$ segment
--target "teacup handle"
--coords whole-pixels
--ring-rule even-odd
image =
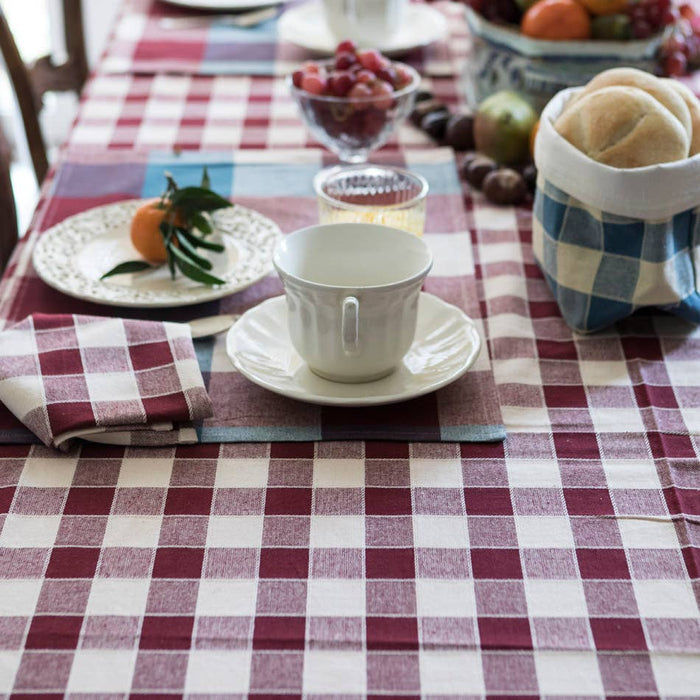
[[[357,353],[359,344],[359,302],[357,298],[353,296],[348,296],[343,300],[342,309],[342,346],[343,350],[346,355],[353,355]]]

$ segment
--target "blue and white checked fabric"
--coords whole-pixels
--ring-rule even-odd
[[[662,308],[695,323],[700,323],[700,294],[696,286],[697,266],[700,261],[700,207],[684,211],[664,220],[652,222],[605,213],[587,206],[540,177],[533,212],[533,252],[556,298],[566,322],[578,332],[591,332],[603,328],[627,316],[637,309],[650,306]]]

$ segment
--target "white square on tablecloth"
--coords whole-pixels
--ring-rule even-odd
[[[508,474],[508,481],[511,488],[561,488],[562,484],[560,470],[558,464],[555,460],[537,459],[515,459],[506,457],[506,466]]]
[[[700,614],[690,582],[684,578],[680,580],[633,580],[633,586],[641,618],[700,618]]]
[[[589,616],[583,586],[580,580],[572,579],[524,579],[525,594],[528,608],[528,613],[531,618],[538,617],[562,617],[585,618]]]
[[[93,580],[85,614],[94,616],[105,615],[118,615],[138,617],[142,616],[145,612],[150,584],[149,579],[137,579],[99,578]]]
[[[175,75],[159,74],[154,77],[150,90],[150,95],[162,97],[166,96],[170,98],[180,97],[184,100],[189,94],[192,82],[192,76],[186,75]]]
[[[49,456],[43,456],[48,452],[47,448],[41,447],[33,448],[32,452],[25,462],[19,481],[20,486],[47,488],[64,488],[70,486],[73,480],[75,469],[77,465],[77,457],[58,455],[54,452]]]
[[[8,513],[0,533],[0,547],[6,548],[25,547],[51,547],[54,543],[62,517],[58,515],[24,515],[13,513]]]
[[[306,613],[307,617],[364,617],[366,613],[366,598],[365,581],[357,579],[316,579],[310,578],[307,585],[307,604]]]
[[[173,458],[164,458],[146,457],[142,458],[130,457],[125,457],[121,463],[117,486],[123,488],[133,487],[146,488],[164,488],[169,486],[173,467]]]
[[[343,515],[311,515],[310,546],[315,548],[336,547],[351,547],[362,548],[365,544],[365,516]]]
[[[511,313],[503,313],[501,314],[495,314],[489,317],[489,326],[490,338],[494,339],[503,337],[508,338],[520,337],[529,338],[534,338],[535,335],[531,320],[517,314]]]
[[[70,142],[74,144],[87,145],[99,145],[103,146],[111,141],[114,134],[114,124],[110,122],[105,124],[92,124],[78,123],[72,130],[70,136]]]
[[[411,487],[442,488],[459,488],[463,487],[462,466],[461,459],[443,459],[411,458],[409,462]]]
[[[480,195],[475,195],[475,201],[474,212],[475,224],[478,229],[490,231],[498,230],[509,231],[517,230],[517,220],[515,216],[515,210],[511,207],[505,207],[494,205],[490,205],[484,197]],[[494,248],[499,245],[488,244],[490,245],[481,244],[480,249],[481,263],[485,262],[483,256],[487,248]],[[517,255],[516,260],[521,259],[520,246],[518,243],[516,254],[514,249],[510,251]],[[497,258],[498,261],[511,258],[502,258]]]
[[[249,547],[256,548],[261,547],[264,516],[260,515],[242,515],[240,516],[210,516],[206,543],[207,547],[215,547],[232,548]]]
[[[87,84],[85,90],[90,99],[85,101],[85,104],[94,102],[96,97],[102,96],[115,97],[126,97],[129,93],[133,83],[133,78],[129,75],[101,74],[97,73]],[[110,102],[112,109],[112,114],[119,113],[115,107],[114,102]]]
[[[252,650],[194,650],[190,651],[185,684],[185,692],[190,693],[247,693],[249,689]]]
[[[565,517],[553,516],[516,516],[515,521],[518,542],[521,548],[566,548],[573,549],[575,545],[569,519]]]
[[[215,483],[216,488],[264,488],[268,482],[269,460],[256,458],[244,459],[223,458],[217,461]]]
[[[8,397],[8,405],[14,414],[20,417],[23,417],[42,406],[44,402],[44,392],[43,383],[41,377],[27,374],[0,380],[0,386],[4,395]]]
[[[473,580],[423,579],[417,579],[415,583],[416,587],[416,601],[418,617],[454,618],[459,617],[476,617],[477,613],[474,585]]]
[[[291,125],[285,125],[283,126],[277,125],[272,127],[268,133],[267,146],[270,148],[285,146],[297,146],[301,147],[307,142],[308,134],[303,126]]]
[[[678,549],[679,543],[674,524],[670,520],[666,522],[619,518],[617,522],[623,544],[626,549],[638,548],[647,549]]]
[[[127,348],[128,344],[123,324],[120,320],[108,318],[103,320],[86,323],[75,323],[75,330],[80,348],[95,347],[116,347]]]
[[[522,407],[506,406],[502,405],[501,410],[503,419],[507,432],[546,433],[551,433],[551,428],[550,417],[547,408],[543,407],[538,408],[534,407]]]
[[[583,384],[587,386],[631,386],[631,380],[628,372],[627,363],[623,360],[618,361],[588,360],[582,360],[578,362]]]
[[[303,694],[327,694],[332,690],[333,694],[364,694],[366,690],[366,653],[362,651],[328,650],[307,650],[304,655],[303,688]]]
[[[179,131],[179,122],[175,122],[168,124],[164,124],[161,122],[151,122],[143,121],[138,130],[136,138],[136,145],[157,145],[172,144],[176,142]]]
[[[664,365],[673,386],[697,386],[698,376],[698,368],[697,361],[667,359]]]
[[[196,611],[197,616],[254,616],[256,607],[257,589],[257,580],[247,579],[228,580],[216,579],[201,579],[199,586]]]
[[[488,300],[504,296],[512,296],[526,300],[528,299],[527,280],[522,277],[510,274],[500,274],[483,280],[484,296]]]
[[[445,234],[437,233],[426,234],[425,239],[433,255],[433,265],[430,275],[437,277],[455,277],[474,274],[474,265],[472,253],[471,235],[467,232]]]
[[[422,650],[419,654],[419,659],[422,696],[431,695],[446,695],[483,694],[485,690],[481,655],[478,650],[448,650],[443,649],[434,651]]]
[[[700,432],[700,408],[688,408],[684,407],[680,409],[683,420],[684,421],[689,432],[694,434]]]
[[[206,122],[201,134],[201,147],[218,145],[222,148],[229,148],[231,143],[240,143],[242,134],[242,127],[235,125],[219,125]]]
[[[595,432],[599,433],[614,432],[629,433],[644,432],[644,424],[639,411],[635,408],[627,408],[627,409],[615,408],[591,407],[589,411],[593,424]]]
[[[413,538],[415,547],[436,548],[467,549],[469,545],[469,537],[466,519],[462,516],[440,515],[413,515]]]
[[[342,488],[365,487],[365,467],[364,460],[358,459],[344,459],[340,460],[330,459],[315,459],[313,467],[313,487],[318,488],[322,487],[333,488]]]
[[[602,464],[605,472],[607,484],[610,489],[660,489],[660,482],[654,461],[650,459],[615,460],[609,459],[603,459]]]
[[[22,650],[0,650],[0,693],[5,693],[9,694],[12,691],[15,677],[19,666],[22,655]]]
[[[74,655],[67,689],[68,693],[129,693],[137,655],[137,650],[91,649],[77,649]]]
[[[480,257],[480,264],[487,265],[491,263],[501,263],[505,261],[514,262],[522,262],[522,249],[519,240],[511,240],[506,242],[492,243],[481,243],[479,247]],[[486,228],[495,228],[487,226]]]
[[[527,385],[542,386],[542,379],[538,360],[531,358],[516,358],[504,360],[492,360],[493,375],[495,380],[498,385],[510,383],[525,384]]]
[[[603,686],[596,654],[592,651],[535,650],[534,654],[535,664],[540,694],[563,695],[604,695]]]
[[[247,104],[243,102],[237,103],[224,102],[220,98],[237,96],[247,98],[250,93],[252,80],[251,77],[242,75],[238,76],[226,75],[221,75],[214,78],[211,88],[211,104],[228,104],[230,110],[234,110],[237,105]]]
[[[698,697],[700,686],[700,664],[697,659],[697,655],[679,654],[651,654],[650,656],[658,693],[663,697],[680,696],[691,698]]]
[[[135,375],[123,372],[119,373],[114,372],[99,374],[86,372],[84,376],[87,384],[90,397],[93,402],[109,402],[113,400],[124,401],[137,401],[141,398]]]
[[[103,547],[155,548],[158,544],[160,534],[162,515],[117,515],[111,514],[108,519],[103,541]]]
[[[43,583],[43,579],[0,579],[0,617],[29,616],[33,615]]]

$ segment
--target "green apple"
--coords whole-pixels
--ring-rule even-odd
[[[529,139],[532,129],[538,118],[537,114],[528,101],[518,93],[511,91],[500,91],[486,98],[479,106],[474,117],[474,137],[476,149],[501,164],[512,165],[524,162],[529,158]]]
[[[514,0],[520,9],[523,13],[527,11],[537,0]]]

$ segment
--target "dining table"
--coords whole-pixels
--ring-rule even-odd
[[[420,172],[430,184],[424,238],[435,259],[422,293],[458,307],[471,318],[482,342],[479,357],[467,373],[440,389],[385,405],[321,405],[271,392],[238,373],[227,355],[227,334],[194,341],[194,353],[213,412],[167,433],[127,435],[119,444],[77,439],[53,447],[3,407],[0,413],[0,697],[157,697],[700,698],[700,332],[693,324],[659,310],[641,310],[604,331],[583,335],[569,329],[532,254],[532,201],[516,206],[493,205],[459,175],[463,155],[437,143],[408,120],[370,160]],[[284,77],[314,53],[279,36],[279,22],[300,3],[281,5],[279,14],[252,28],[235,28],[207,15],[207,22],[175,28],[163,18],[192,17],[195,11],[158,0],[125,0],[106,48],[83,92],[76,121],[43,186],[38,207],[0,282],[0,399],[17,370],[2,339],[31,319],[73,318],[79,330],[84,317],[179,323],[217,314],[241,314],[284,292],[270,264],[258,282],[221,298],[151,307],[135,304],[128,291],[101,304],[79,288],[49,286],[37,273],[32,255],[44,236],[73,216],[161,194],[167,171],[180,183],[198,183],[205,166],[215,191],[278,225],[282,235],[319,222],[312,179],[337,159],[310,136],[298,113]],[[423,86],[454,111],[465,107],[464,72],[472,47],[461,4],[440,1],[429,6],[445,16],[446,35],[427,45],[409,46],[401,57],[420,71]],[[108,375],[54,387],[48,408],[95,404],[95,385],[115,400],[126,399]],[[46,373],[51,346],[37,354]]]

